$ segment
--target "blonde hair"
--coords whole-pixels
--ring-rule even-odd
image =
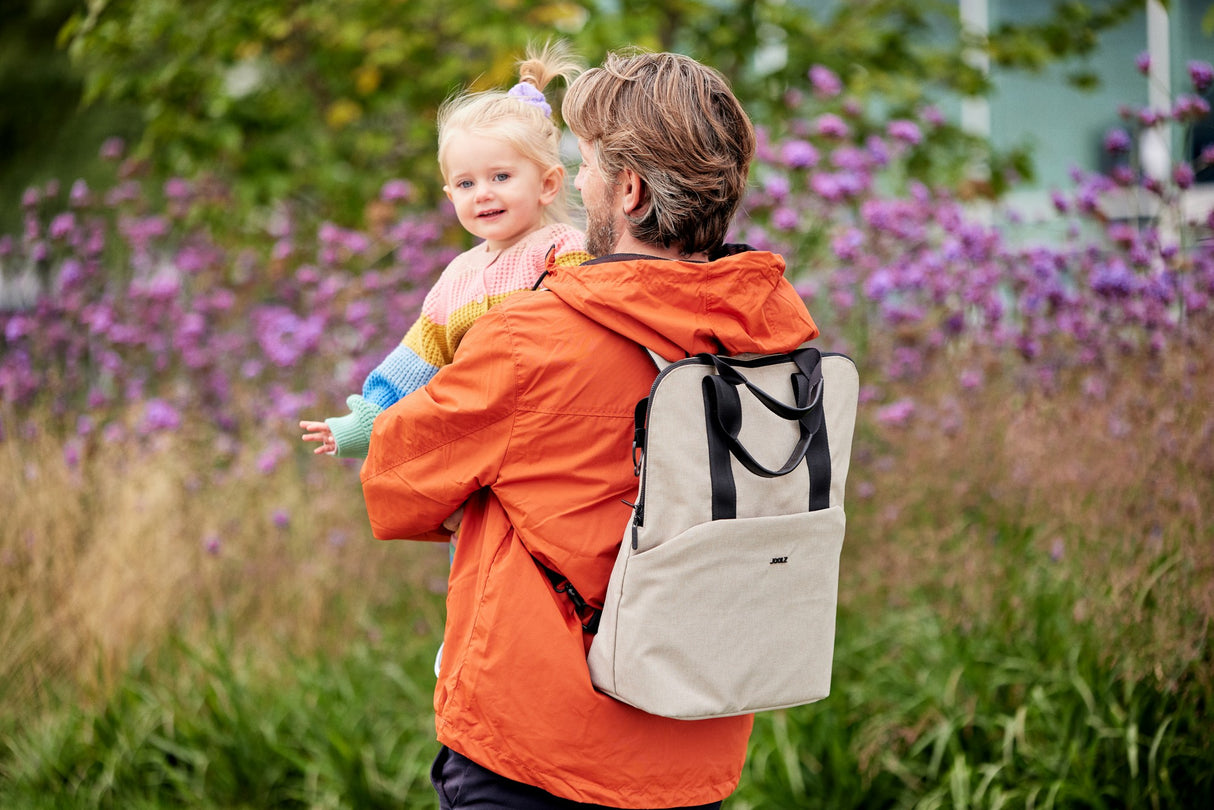
[[[632,52],[609,54],[603,66],[586,71],[570,85],[562,106],[563,118],[575,135],[591,144],[604,177],[610,184],[625,167],[634,171],[643,179],[648,198],[645,212],[628,220],[632,235],[643,242],[678,249],[684,256],[720,249],[743,196],[756,146],[754,127],[721,73],[681,54]]]
[[[438,159],[443,178],[447,179],[446,152],[453,133],[460,132],[502,140],[545,171],[555,166],[561,167],[562,179],[559,193],[553,203],[544,209],[543,223],[568,222],[570,218],[567,191],[560,153],[561,131],[551,114],[535,104],[510,95],[506,90],[491,90],[455,96],[443,103],[438,114]],[[542,93],[554,78],[561,77],[568,82],[582,70],[581,64],[563,41],[548,41],[540,48],[530,44],[517,66],[520,82],[529,84]]]

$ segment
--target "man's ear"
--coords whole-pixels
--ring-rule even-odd
[[[626,168],[621,170],[619,177],[620,203],[622,212],[628,217],[635,218],[644,214],[649,202],[649,196],[643,180],[634,170]]]
[[[553,165],[541,176],[541,191],[539,200],[542,205],[550,205],[557,197],[565,180],[565,168],[560,165]]]

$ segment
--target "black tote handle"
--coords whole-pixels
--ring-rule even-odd
[[[792,355],[799,371],[791,376],[795,405],[791,406],[781,402],[750,382],[735,368],[717,356],[707,355],[719,373],[704,377],[702,383],[707,415],[734,457],[754,475],[771,478],[789,474],[803,462],[814,437],[823,428],[822,385],[820,354],[817,349],[802,349]],[[769,469],[757,461],[739,440],[741,425],[741,404],[738,389],[742,384],[746,386],[768,410],[784,419],[798,422],[799,437],[784,465],[775,470]]]

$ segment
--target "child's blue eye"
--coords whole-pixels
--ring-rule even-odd
[[[457,187],[463,189],[471,188],[473,184],[470,180],[462,180],[457,183]]]
[[[506,172],[502,172],[495,175],[494,179],[497,181],[504,181],[509,179],[510,175]]]

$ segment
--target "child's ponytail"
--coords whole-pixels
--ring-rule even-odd
[[[548,40],[541,48],[534,43],[528,46],[524,59],[519,61],[517,66],[520,82],[528,83],[543,92],[553,79],[560,77],[568,83],[585,68],[573,54],[567,43],[561,40]]]

